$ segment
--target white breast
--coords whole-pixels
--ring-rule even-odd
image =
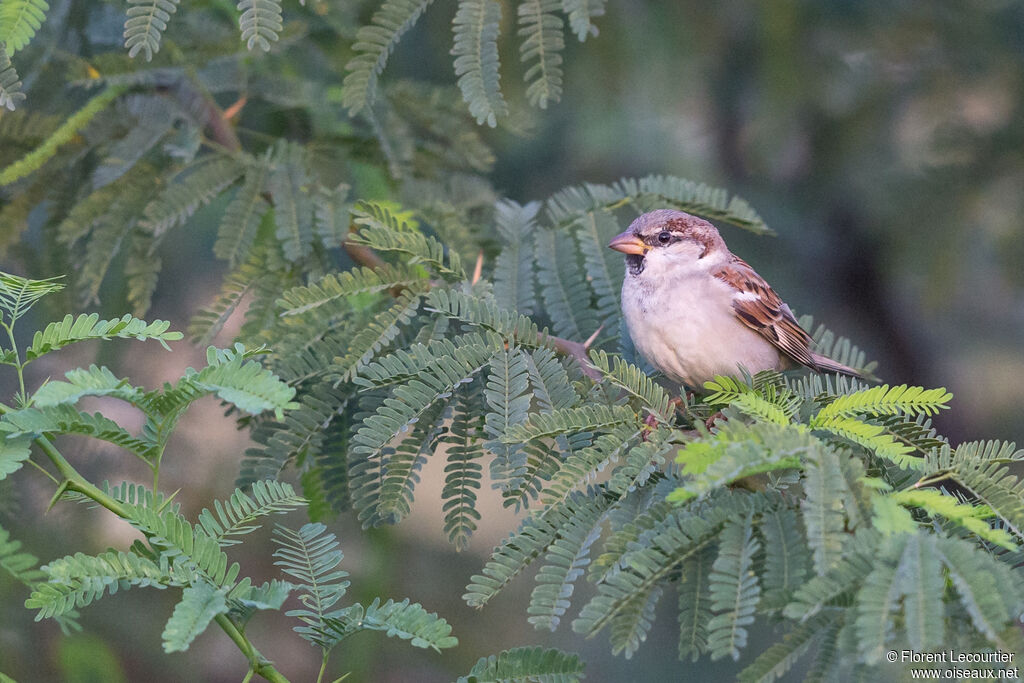
[[[716,375],[737,375],[741,365],[752,373],[766,369],[778,369],[780,365],[780,352],[764,338],[738,320],[732,309],[733,290],[704,269],[681,273],[675,268],[670,282],[653,282],[653,277],[646,273],[636,276],[627,273],[622,290],[622,306],[625,320],[636,348],[650,363],[671,379],[697,389]]]

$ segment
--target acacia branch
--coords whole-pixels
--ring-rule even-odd
[[[546,338],[558,354],[567,357],[575,358],[578,362],[583,373],[595,381],[599,381],[602,377],[601,373],[590,363],[588,353],[589,348],[603,327],[599,327],[590,338],[583,342],[571,340],[547,334]],[[368,247],[350,242],[345,240],[343,247],[350,258],[357,264],[374,269],[381,267],[385,262],[378,254]],[[479,278],[479,272],[482,268],[482,253],[477,262],[474,277]],[[351,223],[349,233],[356,231],[356,223]],[[392,291],[394,297],[398,292]]]

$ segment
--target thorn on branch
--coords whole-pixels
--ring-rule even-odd
[[[476,285],[481,277],[484,258],[484,253],[481,249],[478,254],[473,273],[471,283],[471,285]]]

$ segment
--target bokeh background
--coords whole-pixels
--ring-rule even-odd
[[[600,36],[581,45],[568,35],[563,102],[535,114],[528,137],[499,129],[487,133],[498,158],[492,178],[500,193],[520,201],[542,199],[566,185],[663,172],[727,187],[749,200],[779,236],[758,237],[724,226],[729,246],[768,279],[798,313],[809,313],[865,348],[886,381],[948,387],[955,396],[953,408],[935,421],[953,443],[983,438],[1024,439],[1024,2],[985,0],[950,3],[777,0],[716,2],[619,0],[598,21]],[[579,639],[566,626],[555,635],[532,631],[523,609],[534,582],[526,575],[484,611],[469,610],[459,598],[469,577],[516,521],[496,500],[485,504],[483,525],[466,552],[455,554],[443,539],[440,506],[428,494],[440,471],[428,468],[411,519],[397,528],[366,531],[344,516],[330,525],[341,539],[356,598],[408,596],[452,621],[461,646],[441,656],[365,633],[335,650],[334,670],[352,672],[351,681],[445,681],[467,672],[478,657],[512,646],[543,643],[578,652],[588,661],[588,681],[727,679],[737,670],[731,662],[695,668],[675,660],[676,637],[670,604],[633,661],[610,657],[606,641]],[[98,602],[83,612],[84,634],[65,639],[51,623],[33,623],[22,588],[0,576],[0,669],[21,681],[238,681],[245,674],[241,655],[213,628],[185,654],[163,655],[159,636],[175,596],[137,589]],[[211,399],[192,410],[170,449],[163,481],[193,516],[211,499],[229,494],[246,441]],[[125,543],[133,533],[104,513],[60,506],[43,514],[49,493],[42,482],[23,475],[0,495],[0,519],[41,559]],[[151,316],[172,320],[179,329],[215,294],[223,268],[210,255],[216,223],[199,214],[187,236],[168,250]],[[36,381],[74,365],[100,362],[150,387],[201,361],[201,352],[182,342],[169,354],[153,346],[119,342],[105,347],[82,347],[36,369]],[[401,44],[386,74],[451,84],[450,25],[454,2],[437,5]],[[316,678],[317,653],[292,634],[284,616],[263,615],[250,626],[251,638],[297,682]],[[143,472],[116,453],[71,439],[64,450],[96,479],[143,478]],[[237,557],[258,581],[275,575],[266,533]],[[513,102],[523,102],[514,42],[503,45],[504,83]],[[94,4],[116,23],[120,21],[121,5]],[[506,36],[515,3],[504,2]],[[12,376],[3,375],[5,397],[10,394]],[[283,520],[298,526],[302,512]],[[743,662],[760,651],[755,642]]]

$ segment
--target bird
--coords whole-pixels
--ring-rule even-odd
[[[800,326],[788,305],[752,267],[730,251],[716,228],[708,221],[680,210],[661,209],[639,215],[626,230],[612,239],[608,247],[625,254],[626,270],[621,292],[621,310],[631,338],[638,352],[670,380],[698,390],[717,375],[737,375],[741,368],[752,374],[764,370],[782,370],[803,366],[817,372],[839,373],[863,379],[861,372],[812,351],[812,336]]]

